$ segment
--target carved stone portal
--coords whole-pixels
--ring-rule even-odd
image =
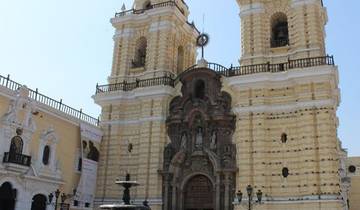
[[[170,114],[166,122],[168,135],[171,142],[166,147],[164,153],[164,163],[162,172],[163,178],[163,192],[164,210],[231,210],[235,191],[235,175],[237,170],[236,163],[236,148],[232,141],[232,137],[235,127],[236,117],[231,112],[231,96],[227,93],[221,91],[222,83],[221,85],[220,76],[213,71],[208,69],[195,69],[195,70],[183,73],[180,79],[183,85],[181,91],[183,95],[173,99],[170,104]]]

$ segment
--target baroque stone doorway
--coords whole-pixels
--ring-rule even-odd
[[[213,210],[214,208],[214,199],[215,195],[214,188],[212,183],[206,176],[202,175],[197,175],[190,179],[186,185],[184,193],[184,202],[185,210]]]
[[[236,117],[231,111],[231,96],[222,90],[221,77],[214,71],[205,68],[201,68],[185,72],[178,78],[182,82],[181,95],[174,98],[171,102],[169,108],[169,116],[166,121],[167,131],[169,142],[164,151],[164,162],[163,168],[160,172],[163,177],[163,210],[233,210],[232,202],[235,195],[235,176],[237,171],[236,158],[236,147],[232,139],[233,134],[235,129]]]

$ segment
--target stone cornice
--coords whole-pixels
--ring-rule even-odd
[[[301,84],[303,83],[318,82],[322,82],[326,81],[331,82],[336,87],[338,83],[338,70],[336,66],[317,66],[315,67],[295,69],[289,71],[274,73],[269,72],[231,77],[227,78],[224,78],[224,82],[228,85],[233,89],[240,90],[246,90],[256,88],[266,88],[287,85],[285,84],[292,85],[295,83]]]
[[[253,4],[249,4],[240,6],[240,12],[239,16],[242,17],[255,14],[261,13],[265,12],[265,11],[264,7],[262,3],[251,3]]]
[[[98,104],[102,106],[112,104],[112,103],[120,101],[120,100],[125,101],[130,101],[138,99],[155,98],[160,98],[169,96],[172,97],[176,95],[177,94],[176,89],[168,86],[155,86],[153,87],[139,88],[135,89],[132,91],[124,92],[126,91],[118,91],[103,93],[92,96],[92,97],[97,105]]]

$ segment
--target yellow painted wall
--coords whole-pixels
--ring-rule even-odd
[[[349,157],[347,160],[346,167],[347,165],[346,170],[348,170],[349,166],[355,166],[356,168],[356,172],[354,173],[350,173],[350,171],[347,171],[349,177],[351,177],[351,183],[349,199],[350,201],[350,210],[359,210],[360,208],[360,157]]]
[[[46,105],[32,100],[24,96],[21,100],[25,101],[26,106],[30,106],[36,111],[32,116],[35,126],[35,130],[30,139],[29,150],[29,154],[32,159],[32,165],[36,171],[37,169],[37,163],[42,163],[42,152],[40,147],[41,137],[46,131],[53,129],[58,141],[56,148],[56,161],[61,173],[60,185],[58,187],[62,193],[69,195],[73,195],[73,190],[77,188],[81,174],[78,170],[78,165],[80,154],[81,137],[80,132],[80,122],[94,127],[94,129],[98,129],[98,128],[58,110]],[[7,113],[10,104],[10,100],[19,100],[16,91],[13,91],[2,86],[0,86],[0,117]],[[17,122],[23,122],[27,109],[23,109],[25,105],[22,105],[17,108]],[[12,128],[11,135],[15,135],[16,127],[23,128],[21,123]],[[0,126],[6,126],[1,121]],[[71,197],[67,202],[72,203]],[[54,181],[60,181],[54,177]],[[47,179],[51,180],[52,176]],[[12,139],[8,139],[9,143]],[[34,178],[37,178],[35,173]],[[50,153],[54,152],[52,149]]]

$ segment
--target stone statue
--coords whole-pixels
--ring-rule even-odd
[[[10,103],[8,110],[4,116],[2,118],[3,121],[11,123],[15,122],[17,118],[17,112],[16,110],[17,106],[17,102],[15,100],[11,100]]]
[[[186,133],[183,133],[182,137],[181,138],[181,143],[180,150],[186,151],[187,138]]]
[[[197,130],[195,143],[195,147],[197,148],[201,148],[203,143],[203,131],[201,127],[200,126]]]
[[[217,135],[215,129],[212,133],[210,147],[210,149],[216,149],[217,145]]]
[[[23,127],[27,128],[33,131],[37,130],[36,129],[36,127],[33,117],[33,113],[37,112],[37,110],[35,109],[33,104],[31,104],[31,105],[26,112],[25,119],[24,117],[23,123]]]

